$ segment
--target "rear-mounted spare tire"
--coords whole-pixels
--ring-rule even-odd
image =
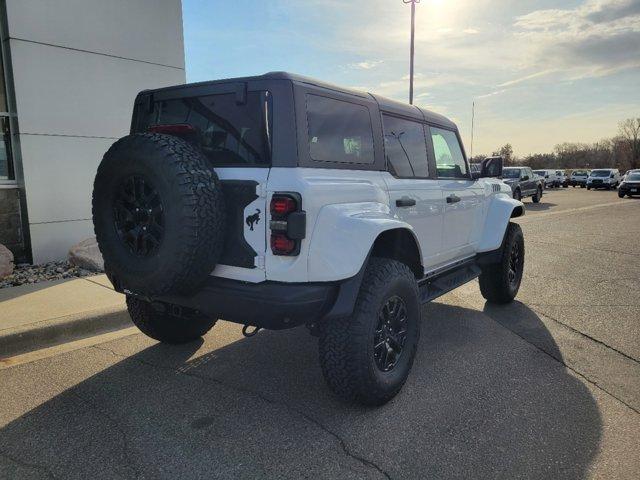
[[[170,293],[188,293],[202,284],[214,268],[221,254],[224,245],[225,215],[224,199],[219,179],[201,152],[187,141],[173,136],[155,133],[141,133],[127,136],[117,141],[105,154],[96,174],[93,193],[93,221],[98,244],[104,259],[106,273],[116,289],[142,295],[158,295]]]

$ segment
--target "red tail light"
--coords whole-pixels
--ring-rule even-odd
[[[306,213],[301,210],[302,201],[300,194],[293,192],[288,192],[284,193],[274,193],[271,200],[270,207],[271,219],[270,223],[271,235],[271,248],[274,255],[280,255],[295,256],[300,253],[301,240],[305,238],[306,230]]]
[[[288,214],[297,210],[298,206],[296,201],[292,198],[288,196],[277,196],[273,195],[271,202],[270,207],[272,215],[280,217]]]
[[[271,236],[271,244],[272,252],[276,255],[288,255],[292,253],[296,248],[296,242],[288,238],[285,234],[273,233]]]

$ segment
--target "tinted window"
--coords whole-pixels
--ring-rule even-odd
[[[196,130],[189,138],[199,144],[207,157],[216,165],[268,165],[270,160],[270,148],[267,139],[267,126],[265,115],[270,98],[267,92],[248,92],[246,104],[238,105],[235,94],[224,94],[159,101],[155,103],[152,114],[141,114],[138,119],[137,130],[142,131],[153,125],[189,124]]]
[[[452,178],[469,178],[469,175],[462,151],[455,132],[434,127],[430,127],[437,169],[437,173],[439,177]]]
[[[383,121],[385,152],[387,164],[395,175],[401,177],[418,177],[425,178],[429,176],[425,135],[423,125],[419,123],[389,116],[383,114]]]
[[[517,168],[504,168],[503,171],[503,177],[506,178],[519,178],[521,174],[521,170]]]
[[[374,164],[373,135],[370,115],[368,107],[310,94],[307,97],[307,111],[308,139],[311,159],[318,161],[324,161],[359,164]]]

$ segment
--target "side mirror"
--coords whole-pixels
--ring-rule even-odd
[[[502,177],[503,162],[502,158],[487,158],[481,162],[480,178],[497,178]]]
[[[614,174],[612,174],[611,173],[610,178],[614,178]]]
[[[529,176],[528,175],[524,175],[522,178],[522,181],[527,181],[529,180]]]

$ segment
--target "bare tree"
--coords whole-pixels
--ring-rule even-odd
[[[619,123],[619,134],[629,145],[631,153],[631,168],[640,168],[640,118],[629,118]]]
[[[505,165],[511,165],[515,160],[513,153],[513,149],[511,144],[504,144],[499,150],[492,153],[493,156],[502,156]]]

